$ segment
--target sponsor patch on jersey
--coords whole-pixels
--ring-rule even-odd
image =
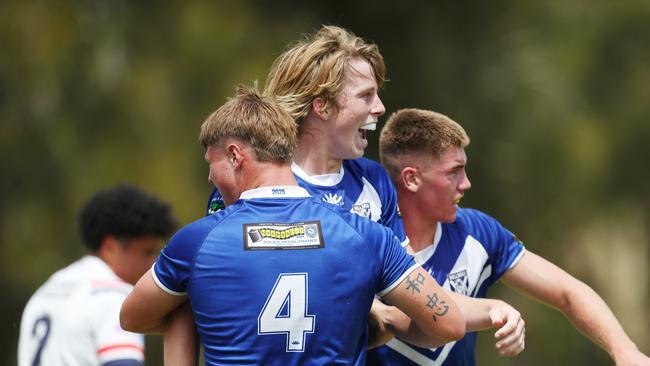
[[[370,213],[371,207],[369,202],[365,202],[361,204],[356,204],[352,206],[351,213],[354,213],[360,216],[368,218],[370,217]]]
[[[244,224],[243,228],[244,232],[244,250],[283,250],[306,249],[312,249],[323,248],[324,246],[320,221],[308,221],[310,222],[292,223],[262,223]]]
[[[451,273],[448,276],[450,286],[453,292],[461,294],[467,296],[469,291],[468,286],[469,288],[469,281],[466,269],[457,272]]]

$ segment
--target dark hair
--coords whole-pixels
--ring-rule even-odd
[[[134,186],[122,184],[116,187],[96,192],[80,209],[78,224],[81,237],[86,247],[92,252],[97,251],[106,236],[111,235],[119,239],[127,240],[144,236],[167,237],[176,229],[177,223],[171,214],[170,205],[164,202]]]

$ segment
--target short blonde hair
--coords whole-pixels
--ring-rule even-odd
[[[208,117],[202,124],[199,139],[204,147],[217,145],[225,139],[231,137],[236,138],[251,145],[255,152],[257,161],[268,162],[290,163],[292,159],[297,140],[297,128],[293,119],[271,98],[262,96],[256,88],[248,88],[241,85],[237,87],[235,95]]]
[[[335,104],[336,100],[342,89],[350,60],[357,58],[365,59],[370,65],[379,88],[383,85],[385,74],[385,67],[383,58],[375,44],[367,42],[342,28],[334,26],[323,26],[316,34],[295,44],[276,59],[272,66],[266,82],[265,95],[275,97],[282,107],[300,124],[310,111],[312,101],[319,96],[325,100],[323,110]]]
[[[393,180],[397,179],[405,164],[409,164],[411,159],[426,158],[439,158],[449,147],[454,146],[464,148],[469,145],[470,139],[464,129],[456,122],[444,115],[432,111],[417,109],[403,109],[391,114],[381,132],[379,145],[380,155],[380,160]]]

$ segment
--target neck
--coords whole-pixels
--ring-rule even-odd
[[[263,162],[251,162],[252,166],[248,167],[242,174],[240,186],[241,188],[241,192],[252,189],[268,186],[297,186],[297,183],[291,169],[289,164],[285,163]]]
[[[329,146],[327,142],[325,133],[318,128],[317,126],[306,119],[303,123],[298,139],[298,143],[294,152],[294,162],[299,165],[309,176],[326,174],[339,172],[342,164],[342,160],[331,157]]]
[[[422,212],[418,208],[417,202],[413,202],[415,196],[406,198],[403,193],[398,192],[398,198],[406,235],[408,236],[410,245],[414,252],[419,252],[431,244],[432,244],[435,236],[438,222],[427,218],[426,212]]]

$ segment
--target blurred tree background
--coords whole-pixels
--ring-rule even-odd
[[[650,157],[650,2],[645,0],[607,1],[522,2],[513,0],[440,2],[338,1],[321,2],[245,1],[29,1],[7,0],[0,3],[0,146],[2,177],[0,184],[0,285],[6,297],[0,304],[3,352],[0,364],[14,364],[21,309],[31,294],[51,273],[84,254],[75,227],[77,209],[95,190],[123,182],[135,183],[169,201],[182,224],[202,216],[210,187],[197,135],[203,119],[227,99],[238,83],[263,82],[270,65],[289,43],[325,24],[340,25],[381,46],[390,79],[381,95],[389,113],[403,107],[429,108],[448,115],[463,125],[472,138],[468,170],[473,187],[462,204],[491,213],[523,239],[529,249],[553,261],[594,287],[608,302],[633,339],[645,353],[650,352],[649,279]],[[607,354],[584,338],[558,313],[498,285],[491,293],[519,307],[527,322],[527,350],[514,360],[496,357],[491,331],[479,337],[478,359],[480,365],[611,365]],[[162,365],[159,339],[148,339],[148,365]],[[370,137],[369,157],[377,158],[377,134]]]

